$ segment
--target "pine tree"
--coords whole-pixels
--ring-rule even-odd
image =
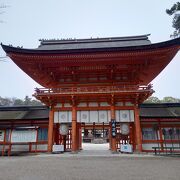
[[[172,9],[166,9],[166,13],[171,16],[173,15],[172,27],[176,29],[175,30],[173,34],[172,33],[171,37],[176,38],[180,36],[180,2],[178,2],[174,4],[171,8]]]

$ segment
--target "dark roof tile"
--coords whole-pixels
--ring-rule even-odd
[[[0,110],[0,120],[6,120],[25,119],[23,120],[30,119],[48,119],[49,117],[49,109],[47,107],[43,106],[20,106],[6,107],[2,107],[1,105]]]
[[[48,119],[49,117],[49,111],[48,107],[44,106],[27,106],[21,107],[0,107],[0,120],[10,120],[23,119],[25,120],[29,119],[33,120],[38,119]],[[140,117],[143,118],[180,118],[180,103],[168,103],[166,104],[141,104],[140,107]]]
[[[162,104],[141,104],[140,107],[140,117],[147,118],[157,117],[172,118],[180,117],[180,103],[164,103]]]
[[[136,46],[147,45],[151,44],[150,40],[148,39],[148,35],[143,35],[141,36],[137,36],[121,37],[117,37],[99,38],[81,39],[76,39],[58,40],[41,40],[41,43],[37,50],[61,50],[80,49],[85,49],[104,48],[108,48],[127,47]]]

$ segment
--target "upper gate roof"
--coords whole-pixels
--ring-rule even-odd
[[[89,84],[93,84],[104,85],[104,83],[109,84],[115,84],[146,85],[150,83],[169,63],[180,49],[180,38],[153,44],[148,40],[148,35],[144,35],[140,36],[119,37],[80,39],[52,40],[40,40],[41,43],[39,47],[35,49],[26,49],[18,47],[7,46],[2,44],[2,47],[10,58],[26,73],[42,86],[50,88],[55,87],[62,87],[62,85]]]
[[[108,48],[123,47],[138,46],[143,45],[147,45],[151,44],[150,40],[148,39],[148,35],[140,35],[142,36],[138,36],[120,37],[115,37],[99,38],[81,39],[73,39],[49,40],[43,40],[45,39],[40,40],[41,43],[37,50],[67,50],[72,49],[70,50],[77,49],[91,49]]]

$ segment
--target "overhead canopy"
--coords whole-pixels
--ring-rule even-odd
[[[36,49],[32,49],[16,48],[11,46],[1,45],[7,54],[20,68],[37,82],[43,86],[49,88],[56,87],[60,87],[71,84],[75,85],[94,84],[104,85],[109,83],[135,85],[147,85],[164,69],[177,53],[180,47],[180,38],[174,39],[169,41],[153,44],[149,42],[147,34],[142,36],[120,37],[111,38],[81,39],[53,40],[41,40],[40,46]]]

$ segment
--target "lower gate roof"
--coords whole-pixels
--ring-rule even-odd
[[[7,107],[3,106],[0,106],[0,120],[14,120],[12,121],[19,120],[32,120],[49,119],[49,108],[46,106],[11,106]],[[141,119],[152,118],[180,118],[180,103],[167,103],[163,104],[141,104],[140,107],[140,117]]]

